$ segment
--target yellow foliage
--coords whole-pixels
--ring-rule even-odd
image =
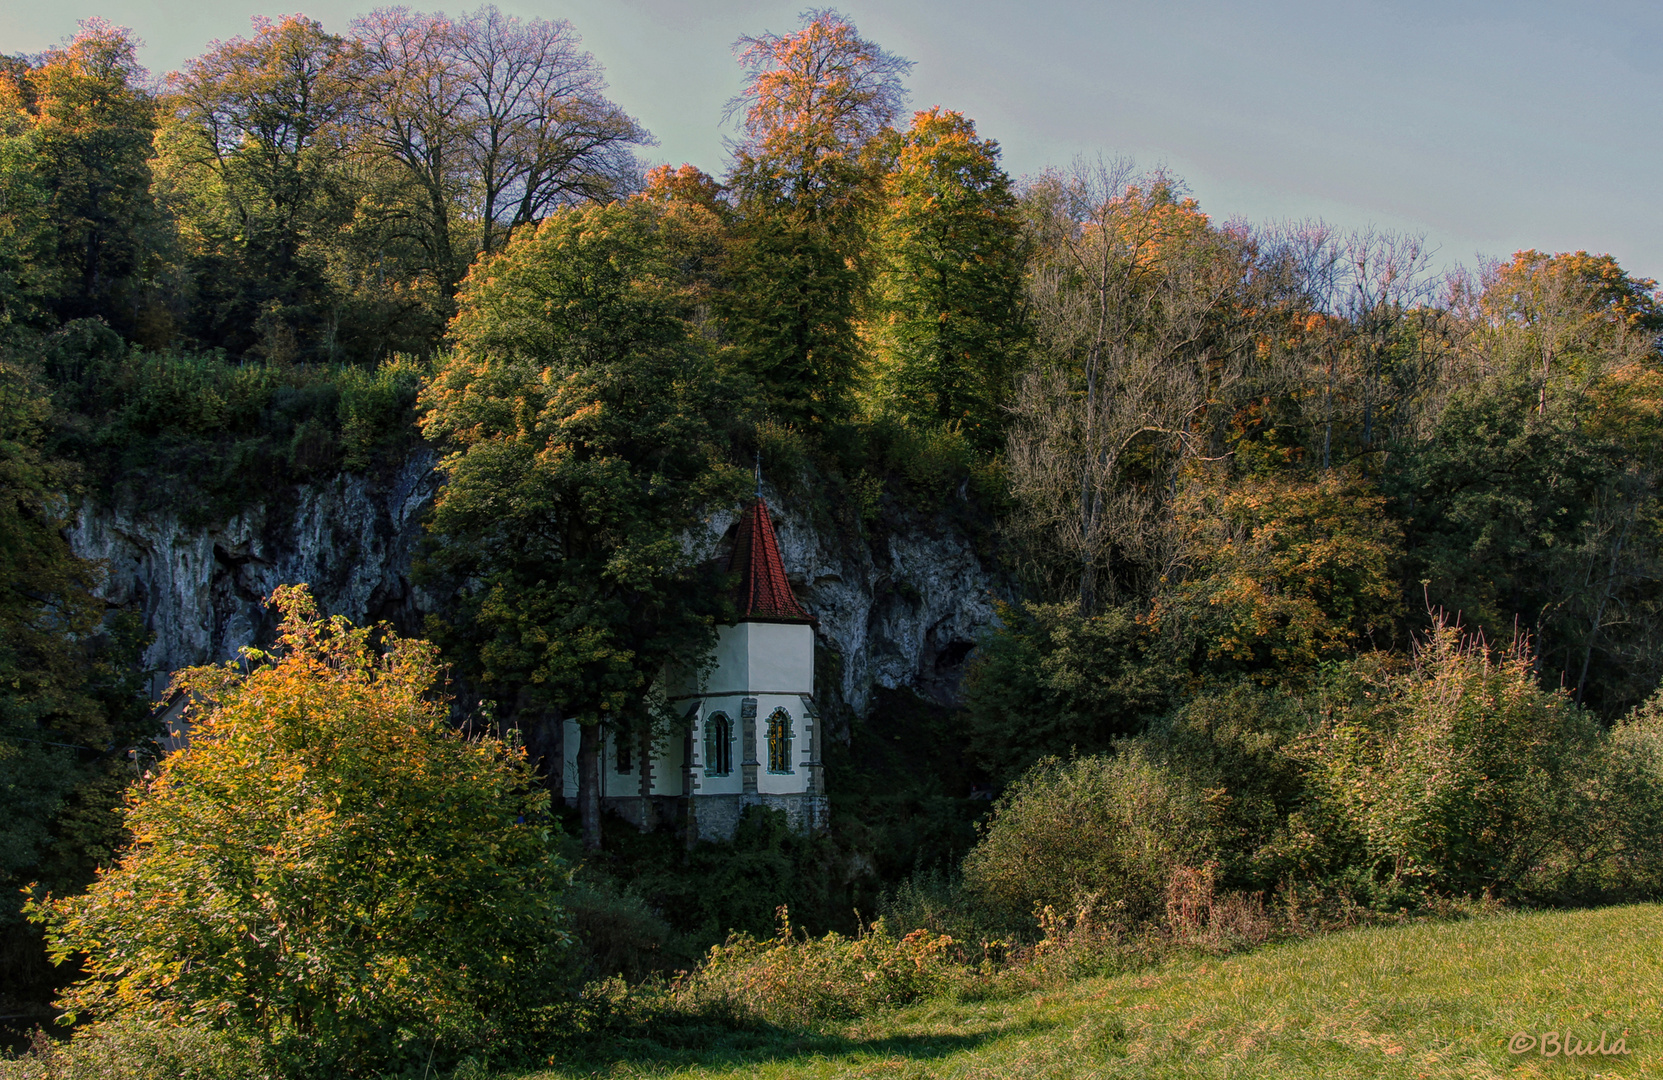
[[[1384,499],[1366,484],[1334,472],[1310,481],[1252,478],[1230,481],[1196,477],[1181,492],[1174,506],[1183,554],[1183,576],[1158,595],[1148,619],[1153,629],[1201,636],[1209,658],[1279,667],[1304,667],[1354,647],[1388,629],[1400,602],[1388,566],[1399,541],[1398,527],[1384,516]]]

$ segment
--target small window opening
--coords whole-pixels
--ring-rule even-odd
[[[724,713],[716,712],[706,719],[704,724],[705,742],[705,775],[720,776],[730,775],[732,769],[732,723]]]
[[[616,770],[619,774],[628,774],[633,772],[633,768],[631,740],[626,733],[619,733],[615,742]]]

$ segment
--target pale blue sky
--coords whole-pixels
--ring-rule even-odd
[[[917,62],[909,83],[914,106],[958,108],[1004,146],[1006,169],[1019,176],[1087,154],[1126,155],[1176,171],[1216,220],[1243,217],[1254,222],[1319,217],[1346,227],[1371,225],[1426,234],[1443,266],[1523,249],[1610,251],[1635,274],[1663,279],[1663,220],[1654,203],[1663,165],[1663,6],[1647,3],[1147,3],[1046,0],[1023,6],[989,0],[859,0],[838,5],[870,39]],[[505,12],[570,19],[607,71],[612,96],[661,139],[646,157],[721,173],[725,163],[721,111],[740,83],[729,47],[739,34],[795,29],[800,4],[753,0],[695,3],[666,0],[500,0]],[[203,51],[211,39],[247,34],[250,15],[303,11],[336,31],[374,3],[141,0],[2,1],[0,52],[33,52],[74,32],[77,19],[97,15],[132,28],[148,43],[140,57],[158,75]]]

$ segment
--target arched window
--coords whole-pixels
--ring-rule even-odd
[[[791,744],[792,739],[790,715],[782,708],[778,708],[770,716],[768,722],[768,768],[771,773],[792,773]]]
[[[627,732],[619,732],[615,737],[615,763],[616,771],[620,774],[630,774],[633,770],[631,739]]]
[[[716,712],[704,720],[705,750],[705,774],[713,776],[725,776],[732,772],[732,723],[723,712]]]

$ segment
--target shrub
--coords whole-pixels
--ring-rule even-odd
[[[1166,887],[1176,867],[1200,865],[1215,857],[1214,814],[1204,791],[1171,768],[1156,762],[1136,743],[1124,743],[1113,756],[1084,757],[1064,764],[1052,758],[1041,762],[1010,787],[995,807],[978,844],[965,859],[962,869],[968,891],[1012,926],[1022,925],[1031,914],[1045,907],[1072,911],[1092,895],[1118,919],[1134,922],[1157,919],[1162,909]]]
[[[361,471],[372,466],[377,450],[402,450],[413,434],[412,407],[428,366],[409,357],[396,356],[372,370],[356,367],[339,368],[332,374],[340,395],[337,411],[340,421],[340,437],[343,467]]]
[[[1312,700],[1245,680],[1235,685],[1195,697],[1151,726],[1144,743],[1150,752],[1203,787],[1224,793],[1214,799],[1215,831],[1221,850],[1221,883],[1233,888],[1268,889],[1289,874],[1305,874],[1319,868],[1323,857],[1322,838],[1301,827],[1310,793],[1297,748],[1315,725],[1321,706]]]
[[[882,894],[879,909],[887,925],[906,931],[921,929],[975,946],[999,941],[1009,928],[1002,921],[985,910],[979,899],[968,890],[961,875],[932,868],[917,870],[908,878]]]
[[[1590,875],[1592,888],[1626,897],[1663,897],[1663,689],[1659,690],[1609,732],[1597,774],[1595,810],[1602,850],[1590,853],[1600,856]]]
[[[634,984],[665,968],[677,935],[661,915],[639,896],[608,881],[578,881],[561,897],[573,939],[572,961],[585,981],[618,976]]]
[[[200,1025],[140,1022],[127,1020],[95,1024],[79,1031],[67,1045],[54,1042],[38,1029],[27,1052],[9,1061],[0,1056],[0,1074],[11,1080],[261,1080],[272,1075],[271,1063],[264,1058],[259,1047],[223,1031],[215,1031]]]
[[[762,465],[771,481],[783,492],[794,494],[801,491],[810,470],[812,443],[809,437],[795,426],[768,417],[756,423],[755,435],[757,451]]]
[[[673,992],[681,1009],[711,1015],[733,1022],[803,1027],[826,1021],[862,1016],[884,1008],[908,1004],[943,992],[960,969],[953,939],[918,929],[897,939],[881,918],[854,939],[832,932],[820,938],[796,937],[790,926],[786,908],[778,911],[779,929],[773,940],[761,940],[739,933],[711,950],[699,967],[679,981]]]
[[[761,805],[744,809],[731,842],[702,842],[689,850],[668,830],[644,835],[633,829],[608,829],[608,873],[628,881],[629,892],[639,896],[668,921],[692,952],[685,955],[685,964],[695,961],[704,945],[720,941],[732,930],[766,935],[781,903],[807,916],[799,921],[819,928],[849,924],[849,905],[842,861],[833,838],[824,832],[805,834],[792,829],[783,811]]]
[[[77,462],[104,490],[130,498],[144,508],[169,507],[196,521],[233,513],[251,501],[270,497],[272,487],[310,480],[342,468],[365,471],[403,458],[417,441],[414,406],[426,363],[396,356],[375,367],[233,363],[216,354],[147,353],[128,347],[97,320],[76,320],[54,334],[16,349],[34,355],[52,383],[54,452]]]
[[[463,737],[447,726],[445,709],[431,694],[439,666],[431,645],[389,635],[382,656],[371,650],[368,632],[337,618],[325,624],[303,586],[279,589],[271,600],[283,613],[276,654],[248,654],[258,665],[245,674],[236,665],[188,669],[173,684],[190,702],[191,740],[128,798],[131,845],[84,895],[32,901],[31,916],[45,923],[55,960],[83,957],[84,976],[58,1002],[67,1018],[164,1019],[248,1035],[271,1047],[289,1071],[344,1072],[447,1057],[525,1029],[559,990],[559,963],[566,939],[557,898],[568,877],[556,850],[548,797],[522,752],[488,736]]]
[[[914,425],[893,415],[884,414],[871,419],[860,432],[862,469],[888,482],[884,486],[905,505],[918,510],[933,511],[941,509],[955,493],[962,493],[983,460],[956,423]]]
[[[1565,896],[1599,856],[1606,819],[1598,776],[1603,752],[1598,724],[1563,692],[1541,690],[1523,646],[1498,653],[1440,623],[1421,646],[1410,671],[1374,678],[1313,737],[1304,752],[1321,814],[1352,834],[1362,849],[1360,866],[1377,881],[1445,894],[1496,893],[1545,899]]]

